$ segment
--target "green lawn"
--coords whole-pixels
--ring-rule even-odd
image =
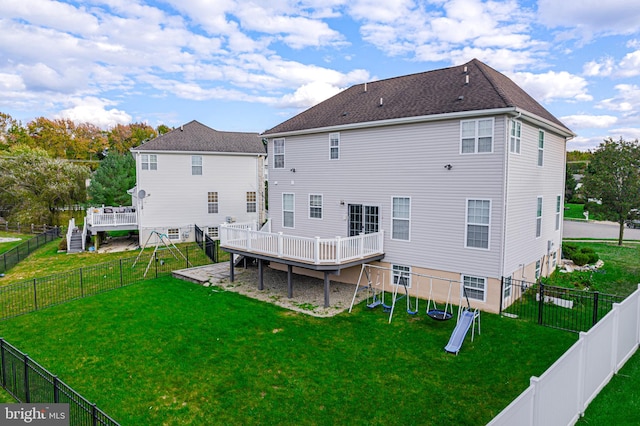
[[[145,282],[0,322],[0,335],[32,357],[124,425],[209,424],[485,424],[529,386],[529,377],[541,374],[577,340],[577,335],[490,314],[482,313],[482,334],[472,342],[467,338],[458,357],[443,351],[456,321],[436,322],[423,315],[416,317],[398,315],[390,325],[387,314],[358,305],[353,312],[330,318],[313,318],[230,292],[223,292],[167,277]]]
[[[27,234],[21,234],[9,232],[0,231],[0,237],[15,238],[20,238],[20,241],[15,241],[0,243],[0,255],[25,242],[29,239],[35,237],[35,235]]]
[[[584,210],[584,204],[577,204],[565,203],[564,218],[567,219],[577,219],[584,220],[585,218],[583,214]]]

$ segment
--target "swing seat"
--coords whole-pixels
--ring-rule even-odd
[[[380,301],[375,301],[367,305],[367,308],[371,309],[375,308],[383,303]]]
[[[385,303],[381,303],[383,308],[383,312],[387,312],[385,313],[391,312],[392,306],[384,304]]]
[[[443,321],[450,320],[453,316],[451,312],[441,310],[437,309],[435,309],[427,311],[427,315],[431,318],[438,321]]]
[[[415,311],[413,311],[409,309],[407,309],[407,313],[411,315],[415,315],[419,313],[418,312],[417,310]]]

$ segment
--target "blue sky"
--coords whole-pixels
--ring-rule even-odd
[[[352,85],[363,82],[458,65],[477,58],[513,79],[577,134],[567,149],[594,149],[605,137],[640,139],[640,2],[625,0],[532,0],[494,1],[470,0],[145,0],[1,0],[0,5],[0,110],[25,123],[38,116],[92,123],[104,128],[132,122],[178,126],[194,119],[218,130],[261,132]]]

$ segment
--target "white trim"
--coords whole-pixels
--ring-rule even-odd
[[[259,156],[267,156],[267,153],[256,153],[230,152],[208,151],[191,151],[169,150],[136,150],[132,149],[129,151],[133,153],[146,154],[152,154],[156,155],[163,154],[169,154],[192,155],[210,155],[233,156],[252,156],[250,157]]]
[[[291,229],[295,229],[295,193],[282,193],[282,227],[284,228]],[[292,210],[285,210],[285,204],[284,199],[286,195],[290,195],[293,197]],[[285,212],[292,212],[293,226],[286,226],[285,223]]]
[[[286,166],[286,142],[285,138],[274,138],[272,142],[273,142],[273,148],[272,159],[273,163],[272,167],[274,170],[277,169],[284,169]],[[276,154],[275,145],[276,141],[282,141],[282,153],[280,153]],[[276,163],[275,158],[276,155],[281,155],[283,160],[282,163],[282,167],[276,167]]]
[[[460,120],[459,125],[460,136],[459,143],[459,155],[471,155],[475,154],[479,155],[486,154],[491,154],[494,152],[495,138],[495,117],[486,117],[470,120]],[[480,152],[478,149],[479,145],[479,140],[481,137],[479,134],[479,123],[482,121],[491,121],[491,151],[484,151]],[[474,152],[463,152],[463,124],[472,122],[474,123]],[[470,139],[469,137],[464,139]]]
[[[389,276],[390,280],[390,284],[396,286],[400,285],[396,281],[396,277],[400,278],[403,275],[408,278],[408,283],[406,286],[407,289],[411,288],[412,280],[412,267],[407,265],[395,264],[391,264],[391,273]],[[398,271],[393,268],[406,268],[407,270]]]
[[[509,153],[519,155],[521,154],[522,136],[522,122],[516,118],[512,118],[508,120],[508,137],[507,135],[508,151]],[[512,136],[511,132],[512,132],[512,127],[517,124],[520,128],[520,132],[519,136]],[[512,137],[517,141],[517,150],[512,150],[511,141]]]
[[[323,220],[324,216],[324,199],[323,194],[319,194],[309,193],[308,196],[308,218],[312,220]],[[312,206],[311,203],[311,197],[313,196],[320,197],[320,206]],[[311,214],[311,209],[312,207],[321,209],[320,210],[320,217],[312,217]]]
[[[333,161],[340,160],[340,145],[341,141],[340,132],[334,132],[329,134],[329,160]],[[337,149],[337,156],[336,158],[332,158],[332,151],[335,147]],[[337,140],[337,145],[334,147],[332,144],[332,140]]]
[[[546,141],[545,140],[545,131],[541,129],[538,129],[537,148],[537,157],[536,161],[538,167],[544,167],[544,146]],[[540,146],[540,137],[541,133],[543,135],[542,142],[542,149]]]
[[[556,197],[556,203],[555,222],[556,220],[555,227],[555,231],[559,231],[561,227],[562,217],[563,203],[562,196],[563,195],[559,194]]]
[[[201,176],[204,174],[203,157],[202,155],[191,155],[191,175],[194,176]],[[194,173],[194,168],[196,168],[199,167],[200,169],[200,173]],[[199,164],[195,164],[194,160],[199,159]]]
[[[544,216],[543,211],[544,213],[544,203],[543,196],[539,195],[541,196],[537,196],[536,201],[536,239],[541,238],[542,234],[543,216]],[[538,219],[540,222],[540,231],[538,235],[538,232]],[[538,207],[540,209],[540,213],[538,216]]]
[[[411,207],[412,201],[410,196],[391,196],[391,203],[390,207],[391,213],[391,232],[389,236],[391,240],[400,241],[404,241],[411,242]],[[398,218],[394,217],[394,198],[403,199],[409,199],[409,218],[404,218],[400,217]],[[408,230],[408,238],[406,239],[394,238],[394,220],[403,220],[408,222],[409,229]]]
[[[467,198],[465,201],[465,222],[464,247],[468,249],[472,249],[485,251],[489,251],[491,247],[491,240],[492,208],[493,206],[492,199],[478,198]],[[489,201],[489,221],[487,224],[477,223],[469,223],[468,219],[469,213],[469,201]],[[468,245],[468,226],[470,225],[487,226],[488,231],[487,242],[487,247],[474,247]]]
[[[460,285],[460,291],[464,298],[464,288],[469,288],[478,291],[482,291],[483,298],[481,299],[470,296],[467,292],[467,297],[471,300],[482,302],[486,302],[487,296],[487,291],[488,281],[487,277],[478,276],[474,275],[466,274],[461,274]],[[465,286],[465,278],[471,278],[479,280],[483,280],[483,286],[482,290],[474,287]]]

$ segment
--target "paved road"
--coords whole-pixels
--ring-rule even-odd
[[[613,222],[602,222],[592,221],[588,222],[580,221],[569,221],[565,220],[563,224],[563,238],[584,238],[607,239],[618,239],[619,225]],[[640,240],[640,229],[632,229],[625,226],[624,235],[624,240]]]

